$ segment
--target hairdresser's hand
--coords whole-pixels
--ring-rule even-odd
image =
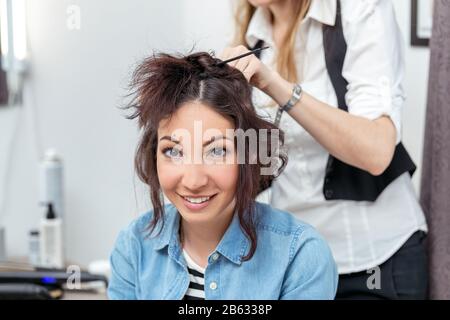
[[[263,91],[267,91],[268,87],[277,77],[278,73],[272,70],[258,59],[255,55],[250,55],[234,61],[229,62],[228,65],[234,67],[242,72],[245,77],[250,84],[258,88]],[[221,60],[225,60],[241,55],[250,51],[244,46],[240,45],[235,47],[229,47],[224,50],[219,57]]]

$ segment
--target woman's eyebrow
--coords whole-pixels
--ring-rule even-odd
[[[223,139],[224,140],[228,140],[232,141],[233,140],[228,137],[224,136],[220,135],[221,136],[215,136],[211,138],[203,143],[203,147],[207,146],[208,145],[217,140]],[[165,140],[167,140],[178,144],[181,142],[170,136],[164,136],[160,138],[160,141]]]
[[[228,137],[220,135],[221,136],[215,136],[210,139],[211,140],[206,141],[203,143],[203,147],[207,146],[208,145],[217,140],[221,140],[219,139],[234,141]]]
[[[160,141],[164,140],[168,140],[175,143],[179,144],[181,142],[179,141],[174,138],[170,136],[164,136],[160,138]]]

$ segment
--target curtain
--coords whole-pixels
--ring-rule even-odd
[[[434,0],[434,16],[432,37],[430,41],[430,69],[424,147],[422,180],[421,185],[421,203],[427,218],[429,228],[428,245],[430,280],[430,299],[450,299],[450,0]]]
[[[1,67],[1,58],[0,60],[0,106],[8,103],[8,96],[7,81],[6,74]],[[1,50],[0,53],[1,55]]]

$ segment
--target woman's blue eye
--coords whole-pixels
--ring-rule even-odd
[[[182,156],[182,151],[176,148],[167,148],[163,150],[163,154],[168,157],[171,158],[177,158]]]
[[[210,152],[211,155],[217,157],[224,157],[226,155],[227,151],[225,148],[221,148],[218,147],[211,149]]]

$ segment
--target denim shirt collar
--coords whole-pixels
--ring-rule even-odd
[[[158,224],[157,228],[155,228],[156,240],[154,248],[157,250],[163,249],[165,247],[178,241],[179,219],[179,215],[176,208],[172,205],[166,205],[162,216],[163,218]],[[164,221],[164,223],[161,222]]]
[[[235,264],[240,265],[242,261],[242,257],[245,256],[249,247],[249,241],[241,228],[237,212],[235,212],[232,220],[227,230],[218,245],[216,249],[222,255]]]
[[[181,248],[179,238],[180,215],[175,206],[171,205],[165,206],[164,215],[164,223],[161,230],[159,224],[155,231],[162,230],[157,236],[154,248],[156,250],[160,250],[168,246],[168,251],[170,256],[179,262],[181,262]],[[238,213],[235,213],[229,226],[215,250],[232,262],[238,265],[240,265],[242,261],[242,257],[245,256],[249,247],[249,241],[242,230],[239,221]]]

